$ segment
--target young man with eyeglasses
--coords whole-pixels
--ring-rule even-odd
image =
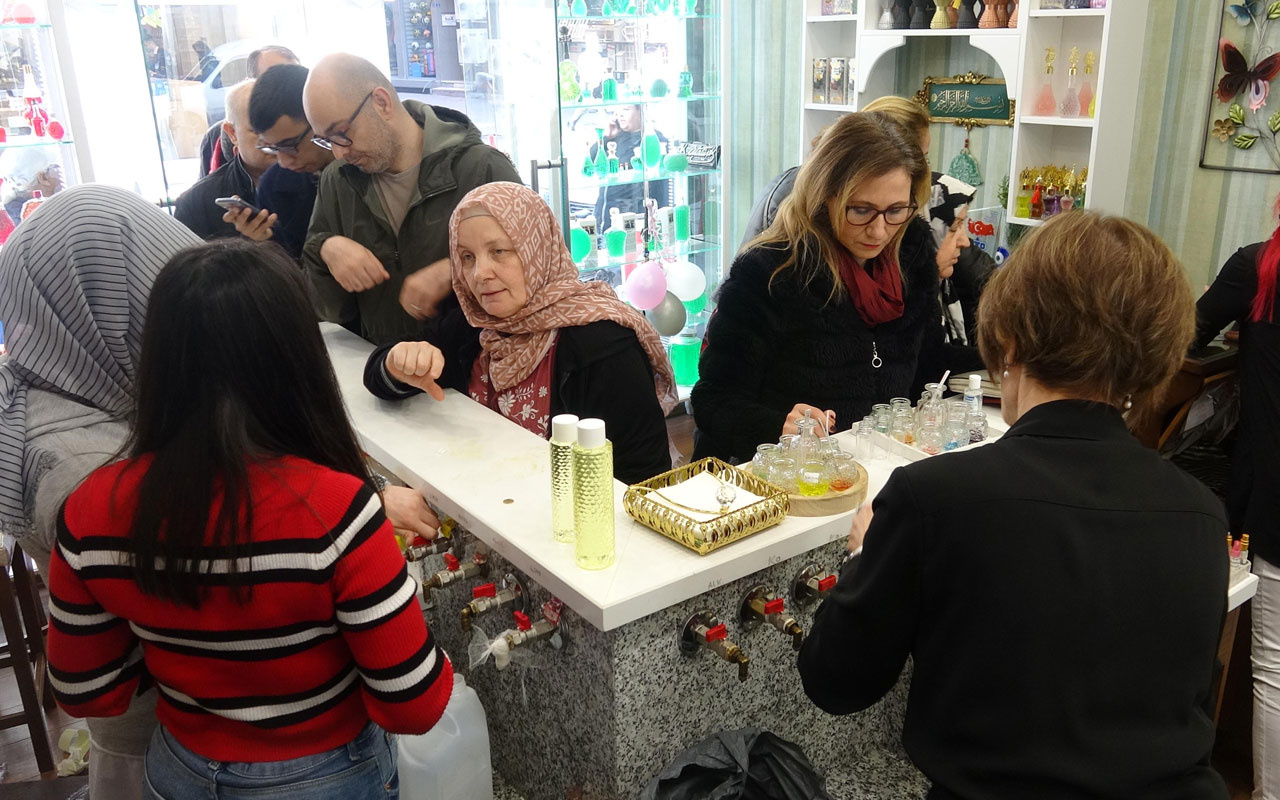
[[[448,256],[448,221],[459,200],[474,187],[495,181],[521,181],[507,156],[482,143],[479,130],[460,112],[411,100],[400,101],[388,78],[366,59],[337,53],[321,60],[307,78],[303,100],[315,143],[331,149],[337,160],[321,174],[316,206],[303,250],[303,262],[320,318],[348,326],[378,345],[421,335],[422,321],[433,315],[441,303],[453,301]]]
[[[254,81],[246,80],[229,89],[226,95],[227,121],[222,125],[234,144],[234,154],[231,161],[198,181],[175,200],[174,216],[201,238],[208,239],[238,236],[237,227],[224,219],[224,210],[214,203],[217,198],[237,196],[247,203],[257,203],[257,183],[270,166],[276,164],[276,156],[257,149],[258,137],[250,126],[248,109]]]
[[[275,156],[278,162],[264,173],[258,184],[257,203],[261,210],[256,213],[246,208],[229,210],[224,217],[245,237],[258,241],[273,239],[293,257],[300,260],[303,246],[315,204],[320,173],[335,160],[332,152],[311,141],[312,132],[303,110],[302,97],[308,71],[304,66],[285,64],[268,69],[256,82],[249,102],[249,122],[258,137],[258,150]]]

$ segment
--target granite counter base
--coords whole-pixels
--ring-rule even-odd
[[[842,800],[923,798],[929,786],[901,750],[901,732],[907,693],[907,675],[881,702],[863,712],[837,718],[823,713],[808,700],[801,687],[790,639],[767,626],[746,633],[736,618],[738,605],[749,588],[761,583],[786,598],[788,610],[807,630],[815,606],[793,609],[789,589],[795,574],[809,561],[832,567],[843,549],[842,540],[779,564],[612,631],[602,632],[566,608],[562,620],[565,646],[557,651],[546,641],[531,645],[528,657],[499,672],[492,662],[468,670],[468,648],[473,636],[460,630],[460,610],[470,598],[470,585],[453,586],[437,592],[427,618],[435,636],[481,698],[486,710],[494,769],[527,800],[560,800],[577,791],[584,800],[633,797],[681,751],[718,730],[759,726],[799,745],[818,770],[827,776],[832,796]],[[736,667],[705,651],[688,657],[677,648],[678,632],[694,611],[713,610],[729,628],[729,635],[751,659],[749,680],[739,684]],[[514,571],[528,587],[533,603],[528,615],[535,620],[548,593],[495,554],[490,557],[490,581]],[[510,612],[503,610],[475,621],[491,637],[511,626]],[[428,571],[440,568],[436,559],[427,561]]]

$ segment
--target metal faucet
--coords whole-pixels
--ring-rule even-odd
[[[701,648],[709,650],[725,661],[738,664],[738,678],[740,682],[747,680],[748,675],[749,659],[736,644],[727,638],[727,628],[712,611],[705,610],[696,613],[690,617],[679,632],[678,644],[682,652],[690,657],[696,655]]]
[[[739,610],[739,620],[744,630],[750,631],[765,623],[782,633],[791,637],[793,650],[800,651],[803,642],[804,631],[794,618],[785,613],[784,600],[761,584],[751,588],[742,599]]]
[[[452,553],[445,553],[444,558],[446,569],[436,572],[422,584],[424,598],[428,599],[430,606],[430,593],[433,589],[437,590],[454,583],[478,577],[487,577],[489,572],[487,553],[477,551],[467,563],[461,564],[457,556]]]
[[[514,574],[509,573],[502,578],[500,586],[493,583],[481,584],[472,588],[473,599],[461,609],[461,624],[463,631],[471,631],[474,619],[506,606],[510,606],[516,611],[522,612],[526,611],[528,593],[523,585]]]
[[[815,563],[810,563],[803,567],[793,580],[791,592],[793,602],[798,606],[806,606],[816,602],[836,585],[839,576],[825,572]]]
[[[503,634],[509,649],[514,650],[548,638],[552,646],[558,650],[564,645],[560,632],[560,618],[562,602],[554,598],[542,604],[543,617],[533,622],[523,611],[512,611],[516,628]]]

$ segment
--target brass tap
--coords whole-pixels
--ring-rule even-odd
[[[791,637],[793,650],[800,651],[803,641],[804,631],[794,618],[786,614],[784,600],[765,588],[763,584],[751,588],[743,598],[739,610],[739,618],[744,630],[750,631],[764,623]]]
[[[548,638],[553,648],[560,650],[564,644],[560,629],[560,621],[563,604],[557,599],[553,598],[542,605],[543,617],[534,622],[522,611],[512,611],[516,628],[504,634],[509,649],[513,650]]]
[[[446,569],[438,571],[422,582],[424,596],[430,605],[430,590],[439,590],[451,584],[478,577],[487,577],[489,568],[487,560],[481,560],[478,554],[464,564],[460,563],[458,558],[452,553],[446,553],[444,557]]]
[[[738,681],[744,681],[748,679],[749,659],[737,644],[728,639],[726,626],[712,612],[703,610],[690,617],[679,632],[678,644],[682,652],[691,656],[696,655],[701,648],[709,650],[725,661],[738,664]]]
[[[816,602],[836,585],[838,579],[836,575],[824,572],[817,563],[811,563],[804,566],[792,581],[792,600],[798,606],[806,606]]]
[[[503,577],[500,585],[489,583],[479,585],[472,588],[473,599],[461,609],[461,623],[463,631],[469,631],[475,618],[482,616],[497,609],[509,606],[518,611],[525,611],[527,594],[523,585],[515,575],[509,573]]]

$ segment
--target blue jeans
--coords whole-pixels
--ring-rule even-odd
[[[353,741],[335,749],[291,760],[268,762],[218,762],[201,756],[184,747],[162,726],[157,726],[147,751],[145,777],[148,798],[152,800],[358,800],[399,800],[396,738],[371,722]]]

